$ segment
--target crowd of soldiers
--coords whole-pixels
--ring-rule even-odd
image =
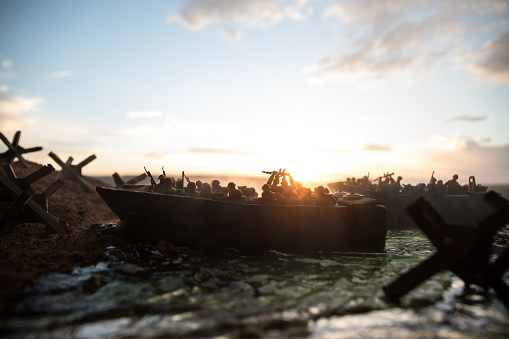
[[[261,203],[268,204],[291,205],[308,205],[331,206],[335,205],[337,202],[335,198],[330,193],[328,189],[318,185],[314,190],[304,187],[301,182],[295,182],[291,174],[281,169],[278,171],[262,171],[266,174],[270,174],[266,184],[262,185],[262,190]]]
[[[368,175],[360,179],[352,178],[346,178],[346,184],[368,188],[386,192],[400,193],[410,195],[420,195],[425,193],[429,193],[443,195],[448,195],[463,194],[469,191],[481,190],[482,185],[475,186],[475,178],[474,181],[474,187],[470,187],[471,182],[469,178],[469,184],[465,185],[461,185],[458,181],[459,176],[455,173],[452,178],[444,183],[443,180],[437,180],[434,176],[434,171],[428,184],[420,183],[414,186],[410,184],[402,184],[401,182],[403,178],[399,175],[395,181],[393,178],[394,173],[388,172],[375,179],[369,179]],[[377,183],[373,183],[374,180]]]
[[[189,179],[183,171],[181,178],[167,176],[163,167],[163,173],[159,177],[159,183],[157,183],[149,171],[145,170],[151,181],[150,191],[167,194],[186,195],[186,196],[225,200],[234,202],[253,203],[285,205],[309,205],[332,206],[337,203],[336,199],[331,195],[329,190],[320,185],[313,190],[309,188],[305,188],[301,182],[295,182],[290,173],[286,173],[286,170],[272,171],[264,171],[263,173],[270,174],[266,184],[262,185],[262,193],[260,198],[254,187],[238,186],[233,182],[229,182],[226,187],[221,186],[220,181],[216,179],[209,183],[198,180],[194,182]]]
[[[198,180],[196,182],[192,181],[186,176],[184,170],[182,173],[182,177],[178,178],[167,176],[163,168],[163,173],[159,177],[159,183],[157,183],[149,171],[145,171],[150,178],[151,182],[150,191],[167,194],[172,194],[213,199],[224,199],[229,201],[246,202],[250,199],[256,198],[259,195],[253,187],[241,186],[238,187],[234,182],[230,182],[226,187],[220,186],[220,181],[216,179],[209,183]]]

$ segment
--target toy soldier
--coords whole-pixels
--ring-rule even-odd
[[[437,195],[438,194],[444,195],[446,193],[446,189],[445,185],[444,185],[442,180],[438,180],[434,191]]]
[[[431,176],[430,181],[427,185],[427,188],[428,192],[433,193],[434,193],[437,185],[437,180],[434,176],[434,170]]]
[[[238,189],[236,188],[236,184],[233,182],[229,182],[227,186],[228,190],[228,200],[231,201],[237,201],[237,202],[242,200],[242,192]]]
[[[332,195],[328,194],[325,192],[325,188],[323,186],[319,186],[315,188],[315,196],[316,196],[315,200],[315,204],[321,206],[328,206],[337,204],[335,199]]]
[[[288,174],[285,173],[286,169],[284,169],[281,173],[281,170],[279,174],[282,178],[281,185],[286,188],[287,186],[288,188],[288,182],[286,178],[286,175]]]
[[[189,182],[187,185],[187,193],[191,196],[195,196],[200,195],[200,192],[197,192],[197,188],[195,183],[193,182]]]
[[[212,191],[211,185],[208,183],[203,183],[203,184],[202,188],[200,192],[202,197],[207,198],[212,198],[214,195]]]
[[[398,193],[399,193],[402,187],[401,183],[402,177],[400,176],[398,176],[396,181],[391,185],[393,192]]]
[[[220,184],[220,181],[216,179],[211,182],[212,193],[213,191],[214,193],[221,192],[227,192],[228,190],[227,188],[223,188]]]
[[[172,188],[172,182],[170,179],[165,177],[161,178],[162,174],[159,178],[160,179],[160,183],[156,185],[154,191],[160,193],[172,194],[176,194],[177,192],[173,186]]]
[[[262,203],[267,204],[277,204],[278,202],[277,197],[276,199],[276,194],[271,190],[271,186],[268,184],[264,184],[262,187],[262,194],[261,199]]]
[[[454,174],[452,179],[446,182],[445,185],[446,189],[448,194],[452,194],[459,193],[457,192],[461,189],[461,185],[457,182],[458,178],[459,178],[457,174]]]

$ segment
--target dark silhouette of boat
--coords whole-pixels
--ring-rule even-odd
[[[242,203],[170,194],[98,187],[95,189],[109,207],[120,219],[119,230],[138,241],[157,243],[161,240],[167,240],[175,245],[182,246],[250,248],[262,248],[301,251],[379,252],[384,250],[387,230],[387,209],[374,199],[346,199],[335,206],[295,205],[274,205],[255,203]]]
[[[412,191],[407,189],[409,185],[403,185],[402,189],[391,189],[391,185],[362,184],[345,181],[333,182],[326,184],[332,192],[349,192],[363,195],[363,196],[378,200],[388,208],[388,225],[389,229],[417,229],[417,226],[406,211],[407,207],[422,197],[426,199],[440,214],[445,221],[450,224],[461,225],[474,225],[488,215],[493,212],[493,207],[484,202],[484,197],[487,191],[487,186],[475,185],[475,177],[469,177],[469,184],[457,190],[453,194],[432,192],[434,191],[428,189],[430,185],[422,184],[416,185]],[[393,174],[388,174],[384,176],[390,176]]]

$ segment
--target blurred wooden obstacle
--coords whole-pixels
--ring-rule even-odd
[[[78,164],[76,165],[72,165],[73,158],[69,157],[65,164],[55,153],[51,152],[48,154],[62,169],[56,178],[63,180],[68,179],[76,181],[82,185],[86,190],[90,191],[94,191],[95,189],[91,184],[87,182],[85,178],[82,175],[82,168],[97,158],[94,154],[90,156]]]
[[[0,138],[9,149],[5,152],[0,154],[0,159],[11,165],[15,158],[18,158],[21,164],[27,168],[31,167],[29,164],[22,156],[22,154],[34,152],[42,150],[42,147],[39,146],[26,149],[19,145],[19,140],[21,135],[21,131],[17,131],[11,144],[6,137],[0,132]]]
[[[116,171],[112,176],[114,180],[116,188],[123,188],[125,184],[126,185],[134,185],[141,181],[147,177],[147,173],[143,173],[137,176],[132,178],[126,182],[124,182],[124,181]]]
[[[509,221],[509,202],[494,192],[488,192],[485,197],[485,201],[494,207],[495,211],[474,227],[448,225],[434,208],[422,197],[407,209],[412,218],[428,237],[438,250],[435,254],[414,268],[404,273],[396,280],[383,288],[387,297],[391,299],[398,299],[442,269],[450,270],[464,281],[466,289],[472,284],[487,290],[491,287],[504,304],[509,307],[509,286],[503,281],[502,276],[509,267],[509,247],[495,260],[490,263],[492,241],[495,233]]]
[[[53,166],[49,164],[40,168],[24,178],[17,178],[10,164],[4,166],[5,173],[0,172],[0,186],[2,189],[2,199],[13,203],[0,219],[0,233],[6,233],[11,231],[14,227],[27,212],[32,216],[31,220],[39,221],[46,225],[51,232],[62,234],[66,233],[65,228],[60,225],[48,212],[48,198],[65,184],[62,180],[58,180],[49,186],[44,192],[37,194],[30,185],[55,170]]]

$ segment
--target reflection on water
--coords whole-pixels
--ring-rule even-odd
[[[509,334],[509,313],[493,295],[475,295],[469,299],[459,299],[463,283],[446,270],[437,274],[404,297],[398,306],[385,301],[382,287],[390,283],[401,273],[414,266],[433,253],[434,247],[420,231],[393,231],[388,234],[385,253],[326,253],[298,254],[267,251],[256,253],[241,253],[232,249],[225,252],[203,255],[169,252],[151,248],[134,247],[125,252],[110,248],[103,261],[92,267],[78,268],[69,274],[52,274],[41,277],[34,282],[18,306],[16,315],[2,319],[0,325],[12,337],[71,337],[78,338],[125,337],[157,337],[222,336],[226,338],[247,337],[308,337],[313,338],[388,337],[459,337],[495,337]]]

